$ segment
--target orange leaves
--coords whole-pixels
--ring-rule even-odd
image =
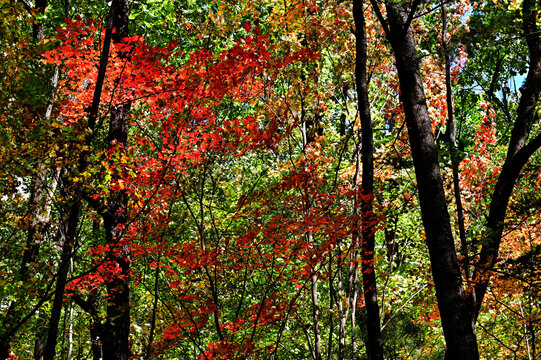
[[[482,101],[480,105],[482,109],[482,120],[478,127],[474,141],[474,146],[472,150],[472,154],[461,163],[461,184],[463,185],[465,196],[471,206],[470,211],[474,211],[475,207],[481,205],[485,202],[485,198],[498,177],[501,159],[495,156],[498,150],[496,143],[496,125],[494,121],[495,113],[490,104]]]

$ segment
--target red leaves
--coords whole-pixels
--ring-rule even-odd
[[[280,108],[281,104],[268,104],[268,112],[256,112],[262,98],[273,100],[276,73],[297,63],[318,60],[318,54],[307,49],[280,56],[268,38],[256,30],[220,53],[200,50],[183,57],[183,63],[174,64],[169,59],[176,58],[177,44],[161,47],[150,46],[141,37],[130,37],[112,46],[98,119],[108,116],[112,106],[128,102],[132,105],[129,146],[114,145],[92,153],[89,169],[81,181],[89,188],[92,199],[106,202],[111,193],[122,193],[129,197],[128,224],[123,230],[122,245],[128,247],[135,261],[144,263],[158,277],[159,287],[167,287],[172,310],[171,320],[156,347],[158,351],[209,332],[223,333],[219,340],[202,345],[202,358],[231,359],[246,358],[257,352],[271,352],[274,346],[267,342],[265,331],[281,325],[296,308],[295,301],[310,287],[304,286],[314,275],[321,279],[326,275],[321,270],[336,247],[356,229],[358,220],[343,203],[354,194],[341,188],[337,191],[331,190],[327,170],[332,159],[319,142],[312,144],[292,163],[284,162],[274,183],[239,198],[236,216],[220,213],[212,222],[231,221],[231,233],[207,228],[206,199],[196,206],[193,194],[201,180],[202,198],[207,195],[204,180],[194,179],[202,173],[208,174],[215,158],[223,159],[224,164],[268,152],[295,128],[296,121],[285,124],[292,111]],[[58,90],[64,100],[60,109],[63,125],[79,140],[85,133],[87,110],[92,98],[101,48],[95,37],[98,30],[95,23],[71,22],[60,32],[58,48],[45,54],[44,62],[62,64],[66,77]],[[94,257],[95,270],[69,283],[69,292],[88,292],[123,276],[116,262],[107,260],[117,254],[120,248],[111,246],[96,246],[89,251]],[[176,234],[188,221],[198,222],[196,231]],[[237,288],[249,283],[253,291],[239,296]],[[134,274],[138,284],[147,281],[144,274]],[[187,209],[185,213],[175,212],[178,202]],[[252,31],[251,23],[244,23],[245,31]],[[346,261],[345,254],[337,261]]]
[[[319,54],[305,48],[299,50],[288,56],[284,59],[284,65],[288,65],[295,62],[304,61],[315,61],[319,59]]]
[[[69,283],[66,287],[66,295],[68,298],[76,292],[83,294],[89,293],[106,283],[110,283],[115,279],[121,279],[128,275],[122,274],[122,270],[116,261],[107,260],[100,264],[99,264],[95,270],[81,277],[76,278]]]

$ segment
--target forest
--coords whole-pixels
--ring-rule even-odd
[[[257,359],[281,360],[486,359],[541,359],[541,3],[535,0],[123,0],[0,0],[0,360]]]

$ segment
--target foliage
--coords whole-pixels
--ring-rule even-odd
[[[104,56],[108,5],[97,1],[50,2],[42,15],[20,2],[0,0],[0,11],[6,20],[0,26],[0,235],[0,320],[6,329],[0,332],[0,345],[9,347],[20,358],[38,357],[53,309],[52,300],[66,245],[62,234],[75,203],[81,208],[71,254],[56,354],[63,359],[99,357],[97,330],[107,325],[115,282],[127,280],[130,291],[130,347],[133,358],[230,359],[368,358],[365,308],[361,276],[362,225],[376,230],[373,267],[376,277],[384,347],[387,359],[442,358],[445,348],[427,248],[397,72],[384,32],[373,8],[366,6],[370,109],[374,128],[375,193],[367,195],[360,190],[360,126],[355,88],[355,41],[351,5],[340,1],[210,1],[200,5],[192,0],[130,1],[130,36],[115,42]],[[424,3],[412,19],[432,128],[436,137],[445,133],[449,104],[446,97],[445,57],[450,55],[455,117],[457,122],[457,148],[438,138],[447,202],[453,215],[458,204],[452,188],[452,167],[457,159],[469,253],[460,259],[464,268],[473,268],[486,239],[486,217],[506,154],[520,97],[521,76],[529,69],[527,47],[521,33],[521,2],[480,2],[446,1],[448,28],[442,38],[442,3]],[[477,326],[479,349],[484,358],[524,357],[541,352],[539,298],[541,158],[537,151],[522,169],[507,210],[499,256]],[[111,139],[115,110],[129,103],[126,144]],[[26,242],[37,218],[48,220],[37,236],[39,248],[35,261],[21,265],[34,244]],[[107,219],[123,215],[128,219],[113,230],[120,235],[110,241]],[[46,38],[39,43],[31,37],[33,24],[44,24]],[[42,179],[48,195],[34,202],[38,179]],[[111,203],[126,198],[127,208],[110,215]],[[108,60],[102,89],[97,81],[105,55]],[[374,213],[362,212],[361,201],[374,202]],[[101,91],[97,115],[92,124],[91,108]],[[124,273],[117,260],[126,255],[130,271]],[[459,218],[450,216],[457,240]],[[531,139],[539,134],[538,121],[531,130]],[[57,82],[52,81],[56,70],[61,74]],[[21,318],[13,321],[14,308]],[[464,275],[466,287],[473,280]]]

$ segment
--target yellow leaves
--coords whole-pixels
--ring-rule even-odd
[[[508,10],[515,11],[519,9],[520,9],[522,1],[523,0],[513,0],[508,6]]]

